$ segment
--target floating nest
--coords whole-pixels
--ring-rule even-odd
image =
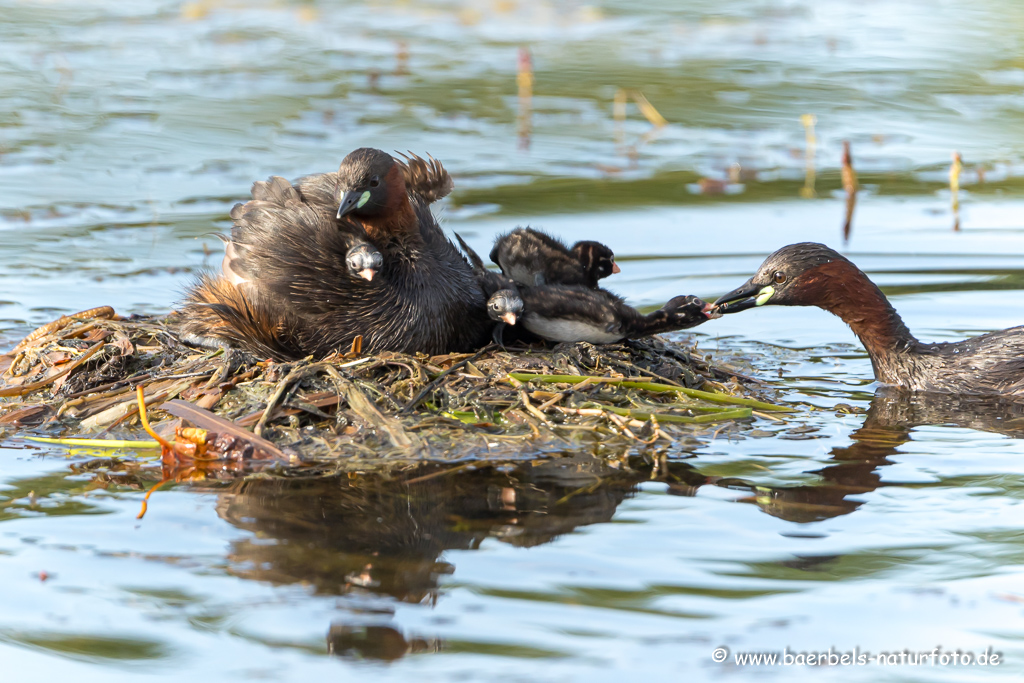
[[[17,430],[75,445],[74,437],[100,445],[114,438],[138,439],[146,416],[163,444],[163,461],[227,477],[259,470],[279,473],[356,471],[433,461],[464,462],[524,460],[566,451],[647,448],[692,450],[723,428],[745,428],[754,414],[765,416],[788,409],[773,404],[765,386],[727,366],[703,359],[687,346],[656,337],[597,347],[584,343],[501,348],[491,344],[475,353],[432,356],[391,353],[361,355],[358,348],[320,361],[271,362],[234,350],[199,351],[180,342],[175,316],[121,318],[108,306],[61,318],[35,331],[0,359],[0,425],[8,436]],[[153,445],[133,440],[138,449]]]

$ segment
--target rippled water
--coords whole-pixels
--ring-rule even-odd
[[[483,250],[495,232],[527,221],[573,239],[592,237],[612,245],[624,269],[608,285],[641,306],[687,292],[710,298],[745,280],[767,253],[788,242],[818,239],[844,251],[884,287],[918,337],[941,341],[1020,323],[1024,268],[1024,7],[1010,0],[979,2],[669,2],[413,1],[334,4],[289,2],[0,2],[0,331],[6,344],[58,314],[109,303],[123,313],[169,311],[192,271],[217,264],[227,211],[257,178],[331,170],[348,150],[363,145],[433,153],[453,172],[459,189],[440,211],[446,225]],[[318,675],[400,680],[594,679],[961,681],[1019,680],[1024,668],[1023,423],[1018,406],[900,401],[874,391],[869,361],[843,324],[820,311],[779,307],[713,321],[686,338],[771,382],[793,403],[829,408],[684,446],[690,456],[661,462],[647,453],[597,460],[584,452],[504,471],[295,483],[250,482],[227,489],[181,487],[157,493],[146,519],[135,522],[140,497],[129,472],[95,475],[57,453],[8,442],[0,466],[0,654],[6,680],[246,679],[305,680]],[[717,646],[746,651],[999,651],[1001,666],[741,667],[712,661]],[[845,245],[838,169],[841,140],[850,140],[862,185],[851,238]],[[621,126],[612,115],[617,88],[639,89],[670,123],[655,133],[632,104]],[[960,229],[954,232],[946,170],[953,150],[963,153]],[[515,91],[519,48],[529,47],[536,77],[528,112]],[[813,198],[807,198],[804,114],[816,115]],[[742,183],[714,190],[739,163]]]

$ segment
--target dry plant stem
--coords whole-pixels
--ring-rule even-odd
[[[544,424],[550,427],[551,426],[546,416],[535,407],[531,403],[528,395],[525,390],[520,390],[520,395],[524,408],[538,419]]]
[[[440,471],[417,477],[408,480],[404,482],[407,485],[421,482],[460,471],[472,466],[477,466],[480,464],[476,462],[467,462],[447,470]]]
[[[538,409],[542,413],[546,412],[551,407],[563,400],[574,392],[582,389],[591,385],[592,383],[589,379],[580,383],[569,389],[560,392],[554,397],[542,404]]]
[[[324,363],[315,364],[293,368],[283,380],[279,382],[267,404],[262,416],[253,431],[258,436],[262,437],[262,433],[273,412],[290,386],[295,382],[308,375],[324,369],[325,365]]]
[[[88,349],[84,354],[74,361],[68,364],[67,368],[49,378],[32,383],[4,389],[0,389],[0,397],[11,396],[20,396],[45,387],[51,384],[58,379],[70,373],[98,352],[105,343],[101,340]]]
[[[105,428],[98,433],[97,437],[102,436],[123,422],[135,416],[139,411],[138,404],[136,407],[132,408],[122,416],[114,420]],[[151,406],[162,402],[170,395],[170,391],[162,391],[152,396],[149,399]]]
[[[117,385],[125,385],[149,379],[152,375],[149,373],[144,373],[133,376],[112,382],[68,395],[69,403],[72,403],[71,399],[75,399],[93,394],[98,394],[107,390],[117,387],[119,392],[123,389]],[[68,404],[64,404],[69,407]]]
[[[712,423],[727,420],[742,419],[752,416],[749,408],[740,408],[694,417],[629,410],[592,402],[579,409],[565,408],[560,407],[557,409],[567,414],[600,416],[607,412],[632,418],[641,421],[645,421],[653,417],[663,423],[696,424]]]
[[[209,389],[226,380],[231,371],[231,367],[235,357],[235,353],[230,349],[226,349],[223,355],[223,362],[219,368],[213,374],[204,386],[203,389]]]
[[[608,412],[606,416],[612,422],[627,436],[633,440],[640,441],[640,440],[629,428],[629,421],[621,419],[619,416],[612,412]]]
[[[444,378],[463,367],[468,363],[479,358],[486,352],[495,347],[493,343],[484,347],[471,356],[459,362],[454,364],[442,372],[411,400],[399,413],[401,415],[407,414],[412,410],[440,384]]]
[[[69,323],[93,318],[110,319],[116,314],[111,306],[103,306],[90,309],[68,316],[62,316],[58,319],[38,328],[25,337],[11,352],[17,352],[36,341],[64,327]]]
[[[57,414],[58,419],[63,416],[67,410],[78,406],[88,402],[97,401],[103,399],[112,398],[131,391],[131,387],[127,386],[108,391],[92,397],[82,396],[69,400],[59,407]]]
[[[643,375],[649,375],[654,378],[660,380],[664,383],[671,386],[681,387],[683,385],[678,382],[669,379],[650,370],[646,370],[638,367],[634,364],[626,361],[614,361],[610,364],[630,369],[640,373]]]
[[[170,379],[182,379],[198,377],[202,377],[210,374],[216,371],[210,370],[205,370],[203,371],[186,373],[182,374],[168,375],[164,375],[154,378],[154,381],[158,381]]]
[[[339,389],[339,393],[345,396],[350,408],[357,414],[376,428],[384,431],[395,446],[401,448],[406,449],[415,445],[398,420],[384,416],[355,383],[341,375],[333,366],[328,365],[325,370],[334,380]]]
[[[50,343],[69,339],[79,337],[85,333],[94,330],[97,326],[97,322],[94,320],[69,330],[65,329],[59,327],[57,331],[51,334],[45,335],[39,338],[32,343],[23,348],[11,352],[17,353],[19,359],[32,349],[44,346]]]

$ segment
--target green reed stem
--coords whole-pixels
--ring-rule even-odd
[[[660,423],[700,424],[752,417],[752,408],[722,409],[715,413],[692,417],[653,412],[631,410],[594,402],[588,402],[583,405],[584,408],[598,408],[622,416],[644,421],[649,420],[652,416]]]
[[[558,375],[551,375],[513,372],[508,375],[520,382],[536,381],[550,383],[562,383],[577,384],[589,379],[595,383],[601,383],[609,385],[640,389],[657,393],[663,393],[672,392],[703,400],[710,402],[745,406],[762,411],[793,412],[794,409],[751,399],[652,382],[639,382],[626,379],[609,378],[596,376]]]

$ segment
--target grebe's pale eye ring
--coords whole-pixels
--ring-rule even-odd
[[[784,284],[787,280],[787,276],[783,271],[777,271],[773,273],[772,279],[775,284]]]

